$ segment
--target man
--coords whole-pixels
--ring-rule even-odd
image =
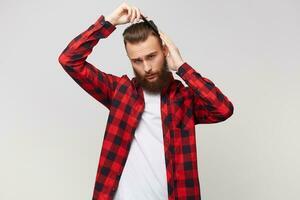
[[[166,34],[154,31],[156,27],[154,23],[150,26],[147,22],[134,23],[140,20],[142,15],[139,9],[124,2],[106,18],[102,14],[96,22],[70,42],[59,57],[59,61],[63,68],[84,90],[109,109],[109,113],[100,156],[93,196],[93,200],[150,200],[201,199],[200,192],[200,186],[198,178],[195,131],[195,124],[215,123],[223,121],[230,117],[233,113],[233,105],[225,95],[208,79],[202,76],[186,62],[183,61],[178,49]],[[119,76],[106,73],[98,69],[86,60],[95,45],[102,39],[106,38],[115,30],[118,25],[129,23],[133,23],[123,33],[125,48],[136,76],[130,80],[127,75]],[[174,79],[171,71],[175,71],[186,83],[186,87],[178,80]]]

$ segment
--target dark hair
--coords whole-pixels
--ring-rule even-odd
[[[158,39],[161,46],[162,46],[162,40],[158,34],[149,26],[146,22],[142,21],[143,22],[135,23],[126,28],[123,33],[123,39],[125,47],[126,47],[127,42],[134,44],[145,41],[148,37],[149,35],[153,35],[154,36]],[[158,31],[157,27],[152,20],[149,20],[149,21]]]

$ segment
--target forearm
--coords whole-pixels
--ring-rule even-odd
[[[228,118],[233,114],[233,105],[231,102],[212,81],[206,78],[201,76],[198,72],[185,62],[184,64],[179,67],[176,73],[181,77],[192,90],[194,94],[195,98],[194,102],[195,104],[195,111],[201,117],[200,115],[207,115],[202,119],[207,121],[203,123],[212,123],[216,122],[223,121]],[[207,110],[204,113],[203,109]]]
[[[105,17],[106,22],[107,21],[114,26],[117,26],[117,24],[116,20],[112,19],[114,18],[112,17],[109,15]]]
[[[74,38],[67,46],[60,55],[59,57],[59,61],[62,66],[70,66],[68,67],[75,66],[83,66],[88,56],[92,51],[93,47],[98,43],[101,38],[105,38],[109,36],[116,28],[114,25],[107,21],[105,21],[105,19],[103,15],[101,15],[94,24],[93,24],[86,30]]]
[[[101,38],[105,38],[109,36],[113,31],[116,27],[106,21],[102,14],[94,24],[93,24],[86,30],[73,39],[63,51],[59,57],[59,61],[63,68],[76,83],[97,100],[103,104],[108,108],[110,107],[110,101],[114,88],[115,83],[119,81],[119,77],[112,74],[106,73],[85,60],[92,51],[93,47],[98,43]]]

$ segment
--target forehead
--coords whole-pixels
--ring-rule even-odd
[[[161,47],[157,38],[152,35],[150,35],[146,40],[135,44],[129,43],[126,44],[127,54],[130,59],[134,59],[141,58],[153,52],[159,52],[161,49]]]

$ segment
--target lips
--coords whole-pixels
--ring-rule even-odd
[[[156,74],[152,74],[150,75],[145,76],[147,77],[145,78],[150,79],[154,77],[155,77]]]

